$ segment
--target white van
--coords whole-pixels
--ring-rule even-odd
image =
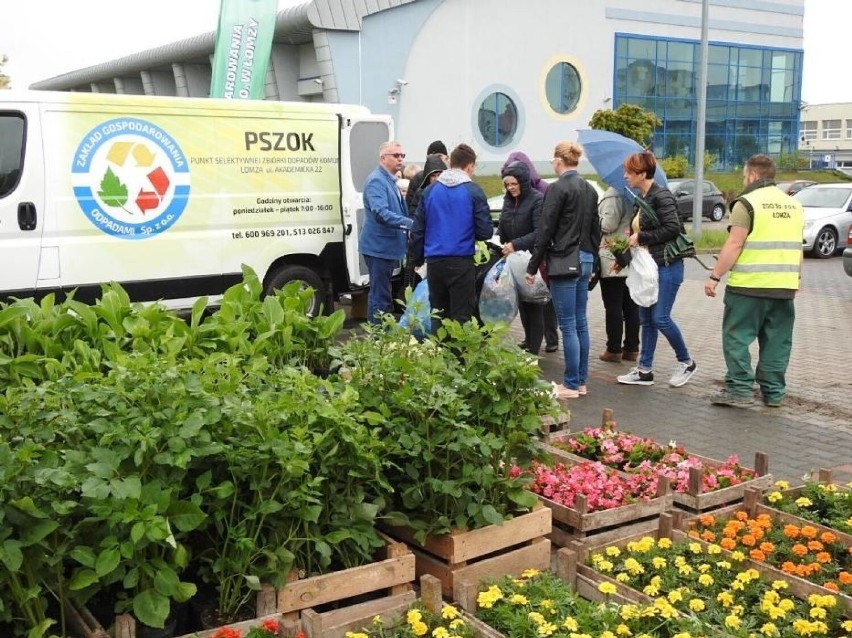
[[[172,307],[187,307],[200,295],[216,296],[241,279],[241,264],[254,268],[268,292],[296,279],[316,289],[315,309],[341,293],[367,285],[367,269],[357,249],[363,211],[361,187],[376,163],[379,144],[393,138],[390,117],[372,115],[361,106],[71,93],[1,91],[0,96],[0,298],[42,296],[53,291],[61,297],[76,288],[75,298],[89,302],[99,294],[101,282],[119,282],[135,301],[162,300]]]

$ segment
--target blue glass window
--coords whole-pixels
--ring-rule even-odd
[[[545,79],[545,92],[548,103],[553,110],[561,114],[569,113],[575,110],[581,94],[581,83],[579,75],[575,67],[566,62],[559,62],[550,69]]]
[[[490,93],[481,103],[478,112],[478,128],[485,142],[494,147],[501,147],[510,143],[516,133],[518,125],[518,113],[516,105],[508,95],[500,92]]]

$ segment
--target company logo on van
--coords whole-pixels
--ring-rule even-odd
[[[188,162],[179,145],[165,130],[150,122],[136,118],[117,118],[103,123],[92,129],[83,139],[75,152],[72,167],[72,183],[75,196],[84,214],[97,228],[110,235],[132,240],[149,238],[171,228],[185,211],[190,189]]]

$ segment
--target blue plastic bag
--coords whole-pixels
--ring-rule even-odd
[[[518,310],[518,295],[510,269],[506,265],[506,259],[501,259],[491,267],[485,278],[479,300],[479,314],[483,322],[490,323],[502,322],[511,323],[517,314]]]
[[[423,337],[430,333],[431,327],[431,321],[430,314],[431,310],[427,280],[424,277],[415,288],[407,304],[404,312],[399,321],[399,325],[410,328],[412,334],[416,337]]]

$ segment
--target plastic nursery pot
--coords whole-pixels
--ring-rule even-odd
[[[137,622],[136,638],[172,638],[175,634],[178,619],[171,617],[166,620],[165,626],[162,628],[154,628]]]

